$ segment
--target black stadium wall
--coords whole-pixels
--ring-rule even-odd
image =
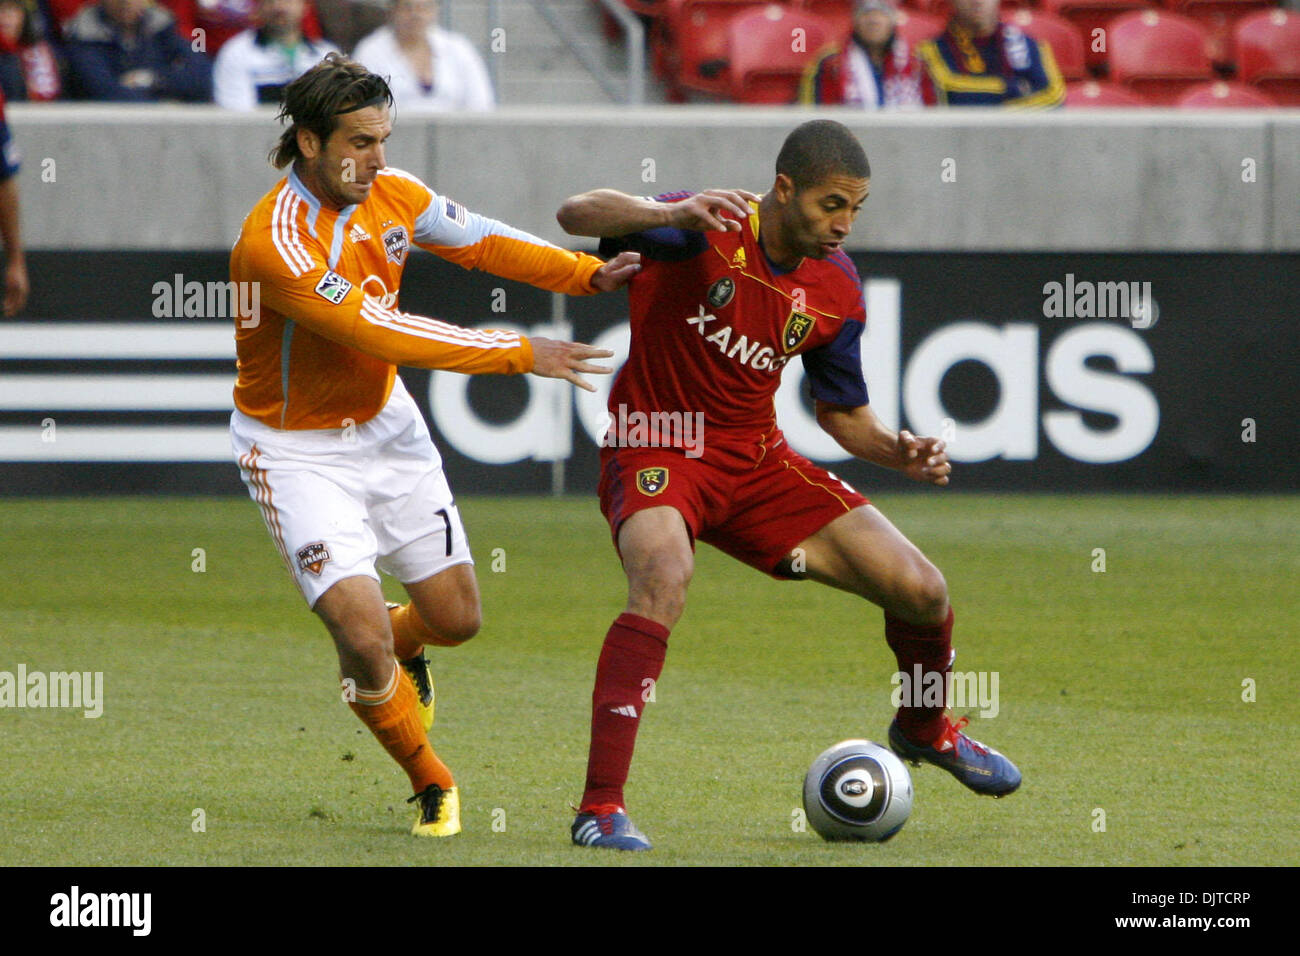
[[[1290,491],[1296,488],[1295,406],[1298,391],[1300,256],[1285,254],[970,254],[913,252],[853,255],[866,286],[869,315],[862,356],[873,405],[887,421],[948,438],[955,463],[953,489],[1036,491]],[[33,252],[28,256],[33,285],[30,312],[0,326],[0,483],[4,494],[244,493],[222,433],[230,415],[234,320],[192,290],[227,281],[225,252]],[[429,419],[454,488],[461,493],[595,493],[603,400],[537,377],[479,377],[403,369],[402,377]],[[475,327],[502,325],[626,348],[626,294],[563,299],[420,255],[409,262],[400,307]],[[777,403],[790,442],[868,494],[912,486],[892,473],[846,458],[812,422],[806,387],[790,380]],[[802,380],[801,364],[793,362],[784,378]]]

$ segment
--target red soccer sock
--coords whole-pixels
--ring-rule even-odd
[[[951,638],[954,616],[951,606],[944,623],[935,625],[916,625],[885,614],[885,634],[887,643],[895,655],[899,671],[907,676],[907,685],[915,696],[910,703],[906,698],[897,715],[899,727],[906,738],[917,743],[933,742],[943,730],[943,719],[946,703],[946,676],[951,667],[953,656]],[[944,688],[939,706],[919,706],[921,690],[935,680],[933,672],[938,672]],[[921,684],[916,681],[916,664],[921,668]]]
[[[584,811],[604,805],[624,806],[623,790],[627,779],[642,711],[647,680],[657,681],[663,668],[669,629],[654,621],[625,612],[617,618],[607,633],[598,662],[593,697],[592,730],[586,784],[581,806]]]

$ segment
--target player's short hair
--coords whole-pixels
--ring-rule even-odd
[[[302,157],[297,142],[297,132],[301,129],[311,130],[324,143],[338,126],[338,116],[369,106],[378,106],[386,102],[391,109],[394,102],[390,87],[384,78],[372,73],[360,64],[338,53],[330,53],[322,61],[284,87],[278,121],[289,119],[290,124],[268,156],[275,168],[282,168]]]
[[[870,167],[865,151],[853,133],[841,123],[829,120],[814,120],[802,124],[788,135],[776,159],[776,172],[791,178],[797,191],[816,185],[833,175],[841,174],[862,179],[870,179]]]

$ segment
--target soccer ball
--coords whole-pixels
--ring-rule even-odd
[[[806,815],[814,830],[827,841],[853,840],[883,842],[894,836],[908,820],[913,802],[913,790],[909,772],[903,762],[890,750],[868,740],[853,739],[840,742],[818,756],[805,776],[803,801]]]

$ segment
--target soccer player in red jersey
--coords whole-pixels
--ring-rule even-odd
[[[777,578],[812,580],[860,595],[884,609],[885,636],[902,672],[945,673],[951,668],[953,615],[944,578],[935,566],[856,490],[789,448],[775,419],[774,398],[782,369],[798,356],[810,381],[818,424],[852,455],[928,483],[946,486],[951,469],[942,441],[886,428],[869,405],[859,352],[866,313],[860,277],[842,247],[869,192],[870,168],[863,148],[848,129],[833,121],[812,121],[792,131],[778,154],[774,186],[762,197],[740,190],[711,190],[645,199],[602,188],[569,198],[556,215],[570,234],[602,238],[601,252],[639,251],[643,270],[630,282],[631,334],[630,355],[614,385],[609,406],[614,422],[602,448],[601,504],[629,581],[629,603],[607,632],[597,667],[586,787],[570,836],[579,845],[631,850],[650,849],[650,843],[628,818],[623,797],[647,684],[661,676],[669,633],[683,609],[697,539]],[[890,745],[905,759],[935,763],[976,792],[1002,796],[1016,790],[1021,774],[1006,757],[968,737],[941,706],[902,706],[889,729]],[[620,427],[631,420],[641,427],[633,434]]]

